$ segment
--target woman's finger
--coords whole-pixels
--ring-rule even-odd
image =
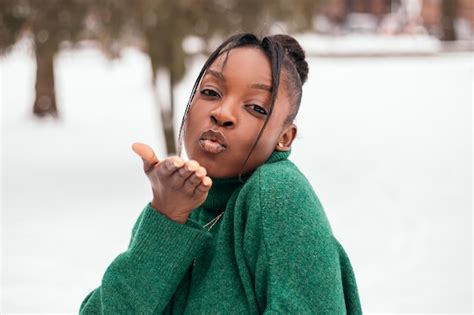
[[[196,195],[200,195],[208,192],[212,185],[212,181],[210,177],[206,176],[205,176],[201,182],[196,188],[194,193],[196,197]]]
[[[182,168],[185,163],[180,157],[176,156],[173,156],[161,161],[162,167],[160,167],[158,171],[160,176],[169,176],[179,169]]]
[[[197,162],[192,160],[190,161],[186,161],[182,167],[172,174],[169,178],[170,187],[172,187],[175,189],[182,189],[185,181],[194,171],[196,171],[199,166]]]
[[[184,189],[189,195],[193,195],[198,184],[199,185],[200,184],[206,174],[206,172],[204,168],[203,167],[199,167],[192,175],[185,180],[184,185]]]
[[[187,178],[194,172],[199,168],[199,164],[195,161],[194,160],[190,160],[185,163],[185,165],[180,169],[179,170],[179,176],[180,174],[183,178],[184,181]]]
[[[132,144],[132,150],[138,155],[142,158],[144,165],[144,169],[145,173],[149,172],[155,164],[159,163],[159,161],[154,152],[148,145],[141,143],[136,142]]]

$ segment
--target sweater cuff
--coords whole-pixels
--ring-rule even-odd
[[[160,268],[167,266],[171,269],[177,261],[180,264],[191,264],[192,261],[204,247],[207,241],[211,238],[211,234],[192,221],[181,224],[173,221],[163,215],[154,209],[149,201],[144,210],[143,217],[138,228],[134,239],[130,247],[129,251],[137,260],[153,264],[157,262]],[[163,265],[162,262],[168,262]],[[167,270],[172,272],[173,270]]]

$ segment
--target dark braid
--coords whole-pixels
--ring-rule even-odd
[[[286,76],[286,82],[291,104],[291,110],[284,123],[285,126],[293,122],[298,112],[302,96],[302,85],[306,82],[309,70],[307,62],[305,60],[305,53],[297,41],[293,37],[286,35],[275,35],[271,36],[274,40],[280,43],[285,49],[285,56],[283,64],[284,72]]]
[[[211,64],[221,55],[228,52],[232,49],[240,47],[253,47],[261,50],[269,59],[271,66],[272,79],[270,108],[265,121],[251,149],[242,165],[239,175],[241,181],[242,172],[258,142],[272,114],[280,82],[280,74],[283,67],[284,71],[292,109],[285,121],[285,125],[291,123],[294,119],[299,109],[302,93],[302,84],[306,81],[308,72],[308,66],[305,60],[305,54],[303,50],[295,39],[286,35],[276,35],[265,37],[260,40],[253,34],[245,33],[231,36],[227,39],[208,57],[195,82],[182,119],[178,139],[178,155],[181,155],[182,148],[183,132],[188,113],[197,89],[201,81],[203,76]]]

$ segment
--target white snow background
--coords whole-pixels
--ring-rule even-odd
[[[349,255],[356,275],[364,313],[470,313],[472,296],[472,203],[472,125],[473,56],[469,52],[423,57],[357,58],[308,58],[310,71],[297,121],[299,131],[290,159],[296,163],[312,184],[325,209],[335,234]],[[56,89],[61,121],[38,122],[30,117],[34,93],[35,66],[33,57],[23,45],[18,45],[10,54],[0,58],[2,145],[2,226],[2,313],[77,313],[80,304],[87,294],[99,285],[104,271],[117,255],[126,249],[133,224],[152,194],[140,160],[130,148],[134,141],[149,143],[162,158],[164,150],[158,111],[154,106],[151,90],[149,59],[136,49],[127,49],[118,60],[108,61],[94,47],[61,52],[55,60]],[[205,59],[195,58],[184,81],[176,87],[178,111],[176,121],[177,127],[195,78]]]

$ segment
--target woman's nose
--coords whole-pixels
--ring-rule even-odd
[[[212,111],[210,117],[212,122],[218,125],[225,127],[229,127],[234,126],[236,122],[236,118],[235,116],[230,109],[231,104],[221,104],[221,105]]]

